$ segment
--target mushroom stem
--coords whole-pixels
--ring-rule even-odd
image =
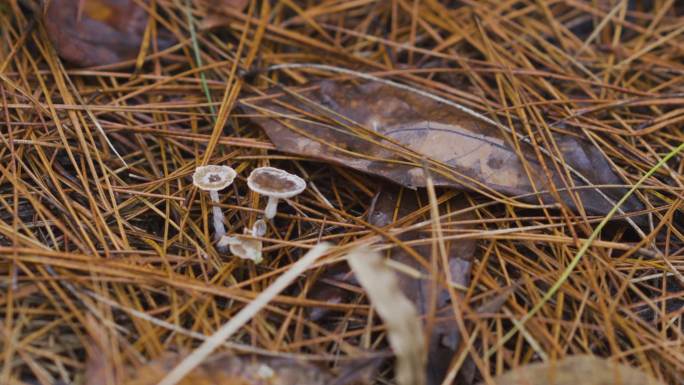
[[[279,204],[279,198],[275,197],[270,197],[269,196],[267,205],[265,209],[265,217],[266,219],[270,219],[274,218],[277,212],[278,202]]]
[[[215,239],[220,240],[226,233],[225,228],[223,222],[223,214],[220,207],[218,206],[219,202],[219,197],[217,191],[212,190],[210,193],[210,197],[213,203],[212,209],[213,219],[213,224],[215,232]],[[221,247],[218,248],[221,249]]]

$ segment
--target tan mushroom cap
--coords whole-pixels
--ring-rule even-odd
[[[262,260],[262,241],[251,239],[238,235],[234,235],[232,236],[225,236],[219,241],[219,245],[224,247],[228,245],[231,253],[239,258],[251,260],[255,263],[259,264]]]
[[[201,189],[205,191],[216,191],[221,190],[229,186],[234,180],[237,174],[233,168],[227,166],[211,165],[197,167],[193,175],[193,184]]]
[[[263,219],[258,219],[253,225],[251,231],[251,235],[254,237],[261,237],[265,235],[268,229],[267,224]]]
[[[270,197],[283,199],[290,198],[299,194],[306,188],[306,182],[300,177],[277,168],[271,167],[260,167],[252,171],[247,180],[248,187],[256,192]]]

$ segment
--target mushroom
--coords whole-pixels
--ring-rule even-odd
[[[265,219],[272,219],[276,214],[279,199],[285,199],[293,197],[301,193],[306,187],[306,182],[298,176],[277,168],[269,167],[261,167],[252,171],[247,180],[248,187],[256,192],[264,195],[268,197],[268,203],[265,209]]]
[[[227,166],[211,165],[197,167],[193,175],[193,184],[202,190],[210,192],[210,197],[214,205],[212,206],[213,220],[213,224],[215,232],[215,238],[220,240],[226,233],[223,221],[223,213],[218,205],[219,201],[218,191],[223,189],[230,185],[236,177],[236,173],[234,169]],[[216,245],[220,248],[224,248],[225,246]]]
[[[224,248],[229,245],[230,252],[239,258],[251,260],[258,264],[262,261],[262,242],[258,240],[246,238],[245,236],[238,235],[234,236],[223,236],[216,246]]]
[[[242,235],[233,235],[231,236],[223,236],[217,244],[217,247],[224,248],[229,245],[230,252],[239,258],[252,260],[257,264],[262,261],[262,243],[260,240],[250,239]],[[266,234],[267,227],[266,222],[260,218],[253,225],[250,232],[252,237],[260,237]],[[245,228],[243,233],[247,234],[248,230]]]
[[[258,219],[253,225],[251,231],[251,235],[254,237],[261,237],[265,235],[267,230],[267,226],[266,222],[262,219]]]

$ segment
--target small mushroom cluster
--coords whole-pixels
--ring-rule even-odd
[[[208,165],[196,168],[193,178],[193,184],[202,190],[210,192],[210,198],[214,204],[212,208],[213,223],[218,250],[225,253],[227,247],[232,254],[244,259],[249,259],[258,264],[262,259],[262,242],[252,238],[264,236],[267,230],[267,223],[262,218],[256,221],[249,232],[245,228],[245,235],[226,235],[223,219],[223,213],[218,205],[219,201],[218,192],[232,184],[237,174],[233,168],[226,166]],[[261,167],[253,170],[247,180],[247,184],[250,189],[269,198],[265,211],[265,219],[270,220],[276,216],[279,199],[289,199],[303,192],[306,187],[306,182],[298,176],[274,167]]]

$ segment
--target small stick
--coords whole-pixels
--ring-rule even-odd
[[[287,271],[277,279],[257,297],[219,329],[166,375],[157,385],[175,385],[180,381],[204,360],[217,348],[222,345],[232,334],[236,332],[283,290],[288,286],[330,248],[329,243],[322,243],[317,245],[307,253]]]

